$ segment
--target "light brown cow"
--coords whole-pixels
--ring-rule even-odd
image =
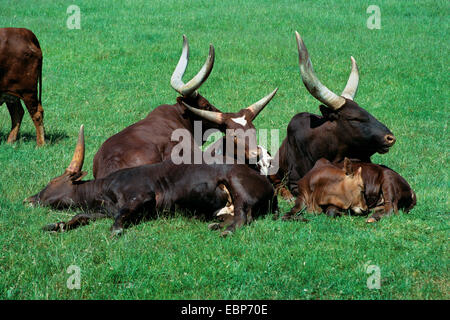
[[[362,177],[362,169],[360,166],[354,173],[350,160],[345,157],[343,169],[338,168],[326,159],[322,158],[317,161],[315,165],[303,178],[298,181],[298,186],[299,194],[296,199],[295,206],[286,214],[281,218],[284,220],[299,220],[308,221],[301,215],[305,209],[309,212],[325,212],[332,217],[345,210],[350,210],[356,213],[360,214],[367,211],[367,207],[364,196],[364,185]],[[301,211],[299,216],[294,215]]]

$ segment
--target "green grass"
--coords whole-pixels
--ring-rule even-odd
[[[43,84],[43,103],[48,144],[42,148],[36,148],[34,127],[27,113],[24,118],[19,141],[13,145],[5,144],[11,120],[5,105],[0,109],[0,298],[5,299],[143,299],[449,299],[449,143],[448,130],[449,108],[449,26],[450,5],[448,1],[375,1],[381,10],[381,31],[366,28],[367,1],[183,1],[76,1],[81,9],[81,30],[66,29],[66,9],[73,1],[23,1],[1,0],[0,5],[0,27],[27,27],[37,35],[44,53]],[[70,218],[75,212],[23,207],[22,200],[40,190],[52,178],[62,173],[70,161],[80,123],[85,125],[87,149],[85,169],[91,173],[93,156],[105,139],[144,117],[157,105],[174,102],[177,95],[168,82],[179,57],[184,33],[190,39],[191,61],[185,79],[195,74],[206,58],[209,42],[215,45],[216,60],[213,72],[201,89],[202,94],[223,111],[236,110],[251,104],[279,86],[279,93],[255,121],[256,128],[280,128],[280,139],[285,138],[287,122],[299,111],[318,112],[318,104],[300,82],[294,30],[300,32],[310,52],[315,69],[323,83],[336,92],[341,92],[349,75],[351,54],[360,66],[361,81],[356,101],[391,129],[399,141],[388,154],[374,156],[372,161],[390,166],[406,178],[417,193],[418,204],[411,213],[388,217],[369,226],[363,217],[344,217],[332,220],[323,215],[309,216],[310,223],[285,223],[265,217],[239,230],[230,238],[222,239],[207,229],[207,223],[178,216],[149,221],[128,229],[121,239],[109,239],[109,219],[63,234],[49,234],[41,231],[42,225]],[[380,290],[368,290],[366,264],[379,265],[382,281]],[[68,290],[66,270],[71,264],[81,267],[81,290]],[[281,201],[282,210],[289,210],[289,204]]]

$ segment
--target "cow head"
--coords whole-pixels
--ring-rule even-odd
[[[252,122],[257,116],[271,100],[276,93],[278,89],[276,89],[264,98],[246,108],[234,113],[227,113],[221,112],[214,107],[209,105],[209,102],[198,93],[197,89],[205,82],[213,68],[214,60],[214,47],[210,45],[209,55],[205,63],[196,76],[186,83],[181,80],[188,65],[189,48],[187,38],[183,34],[183,48],[182,53],[171,79],[171,84],[174,89],[182,95],[181,102],[191,114],[208,121],[215,127],[225,133],[226,142],[232,142],[234,149],[234,155],[240,154],[239,150],[243,150],[245,155],[245,160],[256,160],[259,153],[257,145],[256,130]]]
[[[24,203],[28,203],[32,206],[37,205],[50,206],[56,208],[62,208],[69,207],[73,202],[73,197],[74,185],[83,183],[79,181],[88,173],[81,171],[83,165],[85,152],[84,137],[84,127],[83,124],[80,128],[78,140],[72,160],[70,164],[63,174],[51,180],[44,189],[35,195],[24,200]]]
[[[227,113],[202,110],[194,108],[185,103],[184,104],[191,112],[211,122],[215,123],[222,132],[225,132],[225,146],[227,154],[234,156],[234,158],[245,156],[245,160],[255,160],[255,164],[260,151],[257,144],[256,129],[253,124],[253,121],[261,111],[271,100],[277,91],[277,88],[274,91],[254,104],[235,113]]]
[[[345,141],[348,146],[356,149],[363,150],[364,154],[370,157],[374,152],[383,153],[389,152],[389,148],[393,146],[396,140],[393,134],[388,128],[360,106],[353,100],[357,91],[359,80],[358,68],[355,59],[351,56],[352,66],[351,73],[345,88],[343,92],[338,96],[322,84],[316,76],[306,47],[298,32],[296,32],[296,37],[298,49],[300,70],[303,82],[310,93],[318,100],[323,103],[320,107],[321,112],[326,120],[336,121],[337,131],[341,133],[339,137],[341,141]]]
[[[362,167],[360,167],[354,172],[351,161],[347,157],[344,160],[344,166],[343,170],[345,174],[344,182],[343,180],[342,185],[342,194],[347,200],[351,204],[347,207],[358,214],[365,212],[369,209],[368,208],[365,201],[364,192],[364,183],[362,177]]]

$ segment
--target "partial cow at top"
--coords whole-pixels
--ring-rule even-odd
[[[42,147],[45,143],[43,119],[44,113],[41,102],[42,84],[42,65],[43,57],[39,42],[33,32],[27,29],[21,28],[0,28],[0,106],[5,102],[11,117],[11,130],[8,137],[7,142],[11,143],[16,141],[24,113],[20,100],[23,101],[32,119],[36,129],[36,136],[37,145]]]

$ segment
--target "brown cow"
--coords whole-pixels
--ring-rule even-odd
[[[287,128],[287,135],[275,157],[278,161],[280,169],[271,178],[278,190],[282,180],[286,178],[287,186],[294,196],[298,194],[297,181],[305,175],[314,165],[318,159],[325,158],[334,162],[342,161],[345,157],[359,159],[365,162],[370,162],[370,157],[375,153],[386,153],[394,144],[396,140],[391,131],[368,112],[362,108],[354,101],[359,81],[359,74],[355,59],[351,56],[352,66],[351,72],[346,86],[341,95],[337,95],[322,84],[314,72],[308,51],[300,35],[296,32],[300,71],[303,82],[310,94],[322,103],[320,107],[321,116],[304,112],[295,115],[291,120]],[[288,192],[284,191],[284,197],[293,197]]]
[[[38,204],[59,209],[70,208],[81,208],[88,211],[77,215],[67,222],[60,222],[44,227],[49,231],[65,231],[87,224],[91,220],[108,217],[113,218],[112,235],[121,234],[124,227],[145,217],[154,216],[157,212],[172,211],[178,209],[191,211],[212,218],[227,202],[230,194],[235,208],[235,215],[223,223],[214,225],[218,228],[228,226],[221,236],[227,236],[240,226],[250,223],[253,217],[278,209],[273,187],[267,178],[245,165],[234,164],[230,165],[185,164],[175,165],[170,159],[163,162],[119,170],[103,178],[87,181],[80,181],[86,173],[82,171],[85,151],[84,146],[84,130],[81,126],[78,141],[72,161],[63,174],[51,180],[43,190],[24,201],[33,205]]]
[[[128,127],[106,140],[95,155],[93,166],[93,174],[95,178],[105,177],[109,174],[120,169],[159,162],[171,158],[172,151],[179,141],[172,141],[172,135],[176,129],[185,129],[190,133],[189,142],[192,147],[192,152],[205,142],[202,139],[205,132],[210,129],[217,129],[223,132],[227,132],[226,139],[232,139],[235,144],[245,144],[245,153],[247,158],[255,158],[258,154],[255,129],[252,122],[273,97],[277,89],[256,103],[235,113],[223,113],[197,92],[198,88],[205,82],[213,68],[214,60],[214,48],[211,44],[208,58],[198,74],[187,83],[182,82],[182,77],[187,67],[189,51],[187,38],[183,36],[184,41],[182,53],[171,79],[171,85],[181,96],[177,98],[176,105],[161,105],[149,113],[146,118]],[[239,129],[250,134],[251,144],[237,137],[235,133]],[[201,132],[197,132],[201,141],[196,141],[194,134],[194,121],[201,121]]]
[[[374,211],[373,215],[367,219],[367,222],[374,222],[379,220],[385,215],[393,213],[397,213],[400,209],[408,213],[416,204],[416,197],[415,193],[411,188],[407,181],[395,171],[385,166],[371,163],[367,163],[356,161],[351,162],[352,170],[357,170],[362,167],[362,176],[364,183],[364,189],[365,199],[369,210]],[[340,168],[344,168],[344,162],[333,164]]]
[[[43,119],[44,113],[41,103],[42,79],[42,52],[37,38],[30,30],[22,28],[0,28],[0,105],[2,105],[5,101],[11,117],[12,128],[7,140],[8,144],[16,141],[24,113],[20,100],[23,100],[36,128],[37,140],[37,145],[41,146],[45,144]]]
[[[345,157],[343,169],[338,168],[326,159],[323,158],[318,160],[312,169],[302,178],[298,182],[298,186],[299,194],[292,209],[281,218],[284,220],[298,220],[307,221],[302,215],[302,211],[299,216],[294,216],[300,211],[305,209],[309,212],[315,212],[319,213],[325,211],[329,216],[334,216],[339,212],[346,210],[350,210],[356,213],[360,214],[367,211],[367,207],[364,197],[364,185],[362,177],[361,168],[354,171],[350,160]]]

